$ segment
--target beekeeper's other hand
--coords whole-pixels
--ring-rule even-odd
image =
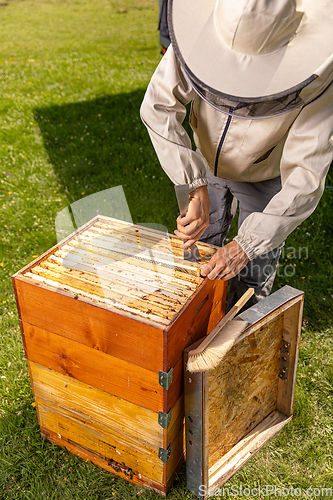
[[[244,251],[236,241],[232,241],[217,251],[206,265],[201,269],[201,276],[208,276],[209,279],[217,279],[228,280],[237,275],[246,265],[249,259]]]

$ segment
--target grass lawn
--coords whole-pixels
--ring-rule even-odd
[[[146,131],[139,118],[139,108],[148,82],[160,58],[157,27],[158,3],[152,0],[7,0],[0,3],[0,72],[1,84],[0,109],[0,358],[0,498],[9,499],[58,500],[159,499],[159,494],[132,485],[44,440],[40,436],[20,333],[11,275],[56,243],[55,220],[56,214],[76,200],[122,184],[134,222],[152,222],[162,224],[172,233],[178,212],[173,186],[160,167]],[[333,488],[332,447],[333,415],[333,317],[333,264],[332,259],[333,177],[331,173],[322,199],[315,213],[288,238],[280,264],[275,288],[288,284],[305,291],[305,309],[293,421],[252,460],[224,486],[239,488],[272,485],[281,488],[302,488],[306,498],[326,497],[319,488]],[[184,466],[168,495],[169,499],[194,499],[187,489]],[[284,493],[271,493],[267,498],[294,498]],[[233,224],[229,238],[236,234]],[[304,491],[312,487],[312,497]]]

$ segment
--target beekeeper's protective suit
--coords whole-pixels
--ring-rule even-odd
[[[141,107],[141,115],[163,168],[175,184],[189,184],[192,195],[187,217],[178,220],[177,235],[188,241],[185,247],[199,239],[222,246],[234,213],[234,197],[239,201],[239,231],[233,242],[225,245],[203,269],[202,274],[212,278],[233,279],[230,294],[230,305],[249,287],[255,287],[254,303],[268,294],[273,283],[280,248],[287,236],[314,211],[323,192],[326,175],[333,157],[333,3],[326,0],[303,0],[302,5],[290,0],[212,0],[203,2],[199,0],[169,0],[169,29],[172,43],[152,78]],[[182,126],[188,102],[192,102],[190,121],[197,149],[193,152],[190,139]],[[207,184],[210,203],[210,221],[203,214],[207,212]]]

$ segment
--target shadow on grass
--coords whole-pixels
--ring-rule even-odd
[[[143,89],[132,93],[106,96],[93,100],[35,109],[35,118],[40,128],[49,159],[59,180],[60,189],[69,204],[94,193],[122,184],[133,222],[150,222],[162,224],[171,232],[175,229],[175,219],[179,215],[173,185],[160,167],[146,130],[140,119],[139,112],[144,93]]]

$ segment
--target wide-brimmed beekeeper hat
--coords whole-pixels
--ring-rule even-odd
[[[333,59],[333,0],[169,0],[168,21],[170,36],[174,50],[190,83],[200,96],[221,111],[232,115],[250,118],[272,116],[286,112],[302,105],[301,91],[318,76],[319,69]]]

